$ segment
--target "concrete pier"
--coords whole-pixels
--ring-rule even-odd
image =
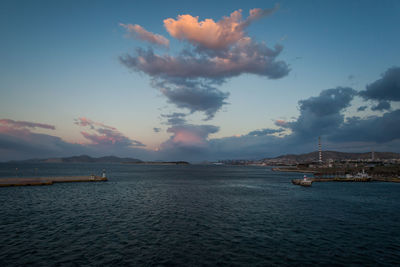
[[[0,178],[0,187],[19,186],[26,186],[47,185],[51,185],[54,183],[80,182],[96,182],[105,181],[109,180],[105,177],[96,176],[70,176],[50,177],[28,178]]]
[[[358,177],[346,178],[337,177],[333,178],[307,178],[310,183],[309,187],[313,182],[393,182],[398,183],[400,182],[400,178],[390,178],[372,177],[374,178],[364,177],[365,178]],[[303,179],[294,179],[293,178],[292,183],[296,185],[301,185],[306,186]]]

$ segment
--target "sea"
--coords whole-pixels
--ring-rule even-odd
[[[0,163],[0,179],[6,177],[34,177],[101,174],[104,168],[109,179],[105,182],[62,183],[46,186],[0,187],[0,266],[310,266],[400,266],[400,183],[315,183],[309,188],[291,185],[291,179],[303,177],[300,173],[275,172],[269,167],[244,166],[184,165],[161,165],[36,163]]]

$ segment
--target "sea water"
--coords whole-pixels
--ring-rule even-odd
[[[65,175],[101,175],[102,169],[106,169],[109,182],[56,184],[49,186],[33,186],[0,188],[0,266],[96,265],[103,266],[123,265],[138,266],[150,265],[179,266],[212,266],[216,265],[253,266],[290,265],[400,265],[400,183],[315,183],[309,188],[292,185],[290,179],[301,178],[302,174],[274,172],[268,167],[192,165],[169,166],[114,164],[32,164],[1,163],[0,168],[0,177],[21,177]]]

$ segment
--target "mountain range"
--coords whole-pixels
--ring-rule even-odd
[[[17,162],[36,163],[139,163],[144,162],[138,159],[126,157],[127,158],[122,158],[114,156],[95,157],[91,157],[87,155],[81,155],[79,156],[66,157],[58,158],[32,159],[19,161]],[[15,162],[17,161],[12,161]]]

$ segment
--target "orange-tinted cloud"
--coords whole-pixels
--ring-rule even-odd
[[[244,74],[254,74],[277,80],[285,76],[290,72],[289,65],[285,62],[277,59],[283,49],[282,45],[275,45],[272,49],[264,43],[258,43],[248,36],[245,30],[252,22],[274,12],[278,7],[270,9],[251,9],[247,18],[243,19],[241,10],[234,11],[229,16],[217,21],[209,18],[199,22],[199,18],[188,14],[180,15],[176,19],[170,18],[164,20],[164,26],[172,37],[189,42],[193,47],[187,47],[176,54],[157,54],[151,48],[147,49],[137,48],[134,55],[127,54],[120,57],[120,62],[133,71],[142,72],[152,77],[152,85],[160,90],[163,95],[167,97],[168,101],[179,108],[187,109],[191,112],[204,112],[207,120],[212,119],[225,103],[230,93],[218,90],[217,86],[223,84],[227,79]]]
[[[206,19],[200,22],[198,16],[194,17],[188,14],[180,15],[176,19],[170,18],[164,20],[164,25],[166,29],[172,37],[182,40],[186,40],[195,45],[205,48],[216,50],[226,49],[246,36],[244,29],[253,21],[267,15],[272,13],[277,8],[264,10],[257,8],[255,9],[251,9],[249,13],[249,17],[245,20],[242,19],[242,10],[238,10],[231,13],[229,17],[224,17],[220,20],[216,22],[212,19]]]
[[[124,24],[120,23],[119,25],[125,28],[128,32],[130,36],[158,45],[169,47],[169,40],[164,37],[161,35],[150,32],[144,29],[144,28],[137,24],[134,25],[130,24]]]

